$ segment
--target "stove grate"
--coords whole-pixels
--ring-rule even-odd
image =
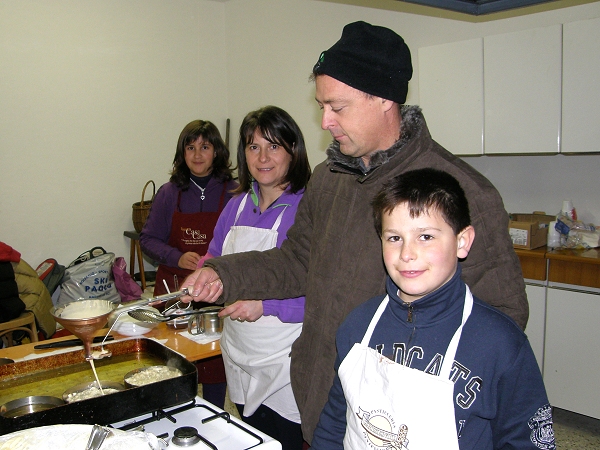
[[[117,427],[120,430],[126,431],[137,430],[144,431],[144,426],[150,424],[155,423],[163,419],[167,420],[174,424],[177,424],[177,414],[196,408],[200,408],[209,412],[212,415],[202,418],[200,423],[205,424],[217,420],[222,420],[242,431],[256,440],[256,444],[246,448],[251,449],[259,446],[265,442],[263,438],[233,419],[229,413],[224,411],[220,412],[205,404],[198,404],[195,399],[190,402],[167,411],[160,409],[153,411],[149,417]],[[198,433],[198,437],[209,447],[214,450],[218,450],[216,446]],[[169,433],[163,433],[156,437],[163,439],[169,438]]]

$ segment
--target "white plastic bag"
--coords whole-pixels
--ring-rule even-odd
[[[111,301],[117,303],[121,302],[121,297],[116,287],[112,273],[112,268],[116,254],[104,251],[100,252],[95,249],[91,251],[83,254],[74,261],[67,269],[61,285],[61,289],[57,304],[60,305],[71,302],[84,299],[101,299]],[[86,254],[89,255],[90,259],[81,258]]]

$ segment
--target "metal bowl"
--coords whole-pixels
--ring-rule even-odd
[[[0,416],[8,418],[13,418],[36,412],[45,410],[65,404],[63,400],[59,398],[50,396],[29,396],[26,397],[10,401],[0,407]]]
[[[65,391],[62,396],[65,403],[73,403],[77,401],[84,400],[84,398],[78,399],[73,399],[73,395],[81,394],[87,390],[98,389],[98,385],[96,381],[79,384]],[[125,390],[125,387],[120,383],[109,381],[100,381],[101,386],[103,390],[112,389],[112,390],[121,391]],[[104,396],[114,392],[105,392]],[[97,397],[103,394],[99,394],[93,397],[87,397],[92,398]]]
[[[124,379],[124,383],[127,388],[134,388],[161,381],[167,380],[171,378],[175,378],[182,375],[182,371],[176,368],[162,365],[154,365],[156,366],[151,366],[135,369],[125,374]],[[140,383],[139,384],[131,382],[131,377],[135,375],[142,374],[146,372],[150,373],[154,371],[165,371],[162,373],[155,374],[158,375],[155,380],[146,382]]]

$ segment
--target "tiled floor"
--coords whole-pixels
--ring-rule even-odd
[[[600,420],[595,419],[561,409],[555,408],[553,412],[554,428],[555,436],[558,450],[567,450],[600,449]]]

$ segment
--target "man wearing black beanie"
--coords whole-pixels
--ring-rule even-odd
[[[368,299],[385,292],[385,269],[381,255],[381,242],[373,224],[371,201],[386,180],[408,171],[428,167],[447,172],[459,181],[467,197],[476,239],[467,259],[462,262],[462,277],[476,296],[485,300],[510,316],[524,329],[528,318],[528,306],[520,265],[508,233],[508,216],[499,193],[489,181],[470,166],[432,140],[420,108],[404,105],[412,72],[410,51],[402,38],[392,30],[362,22],[345,25],[340,41],[319,55],[312,74],[316,87],[316,100],[322,110],[322,128],[330,131],[334,140],[327,150],[327,160],[316,167],[286,240],[281,248],[260,253],[252,252],[211,259],[205,264],[213,270],[203,268],[186,280],[184,287],[193,285],[194,300],[223,302],[237,299],[306,297],[303,331],[292,347],[291,375],[294,392],[301,415],[304,438],[310,443],[334,376],[336,330],[349,311]]]

